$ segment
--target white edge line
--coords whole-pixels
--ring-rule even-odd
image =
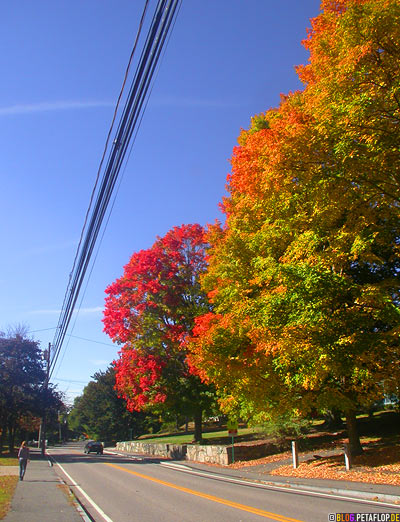
[[[192,471],[192,470],[193,469],[188,466],[180,464],[178,464],[170,462],[166,462],[160,461],[160,464],[163,466],[179,470],[183,470]]]
[[[86,499],[107,522],[113,522],[111,518],[106,515],[103,511],[87,494],[75,481],[65,470],[58,462],[54,459],[57,465],[67,477],[71,482],[74,487],[79,490],[79,491]]]
[[[299,488],[294,488],[291,486],[278,486],[247,480],[238,479],[223,475],[214,474],[210,475],[209,473],[196,470],[183,465],[176,464],[174,468],[181,471],[209,478],[216,478],[235,483],[255,486],[264,489],[270,489],[282,491],[289,493],[299,493],[326,498],[330,498],[369,504],[373,504],[378,506],[382,506],[400,509],[400,505],[365,499],[344,495],[338,495],[330,493],[317,492]]]
[[[161,465],[168,466],[182,472],[191,473],[200,476],[217,478],[234,483],[249,485],[253,485],[263,489],[269,489],[287,492],[297,493],[326,498],[337,499],[347,501],[352,501],[364,504],[372,504],[378,506],[400,509],[399,505],[397,504],[360,498],[348,495],[337,495],[333,493],[327,493],[314,491],[304,488],[297,488],[290,485],[286,486],[279,486],[268,484],[261,482],[256,482],[249,480],[238,479],[224,475],[212,474],[206,472],[202,472],[181,464],[174,463],[160,462]],[[108,453],[120,455],[127,457],[129,455],[109,451]]]
[[[130,459],[136,461],[142,461],[144,460],[144,456],[138,455],[139,456],[115,452],[107,450],[104,450],[104,454],[115,455]]]

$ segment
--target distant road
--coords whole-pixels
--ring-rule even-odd
[[[180,470],[162,463],[157,459],[142,457],[131,458],[108,454],[100,455],[83,453],[83,443],[48,449],[49,453],[56,461],[55,470],[71,488],[95,522],[251,522],[263,520],[285,522],[329,522],[329,513],[399,513],[398,509],[381,508],[375,505],[312,495],[308,493],[297,493],[290,491],[261,488],[255,483],[232,483],[221,477],[215,477],[216,467],[207,476],[185,472],[184,461]]]

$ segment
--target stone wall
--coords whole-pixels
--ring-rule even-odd
[[[134,441],[117,442],[116,449],[119,451],[169,458],[176,460],[185,460],[226,465],[232,463],[232,446],[192,445],[161,444],[149,443]],[[249,444],[241,443],[234,446],[233,456],[235,461],[243,461],[250,460],[276,453],[279,449],[271,443],[257,443]]]
[[[134,441],[125,441],[123,442],[117,442],[116,446],[116,450],[131,453],[136,453],[153,456],[170,458],[176,460],[180,460],[185,459],[187,445],[165,444],[167,443],[161,444],[149,443]]]
[[[210,463],[214,463],[222,465],[228,465],[231,461],[230,454],[232,448],[227,446],[196,445],[188,445],[187,448],[186,460],[199,462]]]

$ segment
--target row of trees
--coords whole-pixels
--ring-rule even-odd
[[[305,89],[282,98],[280,106],[253,118],[250,129],[242,132],[232,158],[232,171],[227,180],[228,195],[223,202],[226,223],[209,227],[206,235],[199,225],[176,227],[149,249],[133,255],[122,276],[108,288],[104,318],[105,331],[122,346],[119,359],[115,362],[116,388],[130,410],[185,412],[200,418],[201,411],[212,409],[216,396],[223,412],[257,422],[287,414],[295,418],[310,414],[311,410],[338,409],[345,412],[352,453],[361,452],[354,416],[359,405],[368,406],[385,393],[399,393],[399,334],[400,156],[398,134],[400,115],[400,5],[398,0],[322,0],[322,13],[313,20],[305,45],[310,52],[309,64],[297,69]]]
[[[68,427],[76,434],[82,434],[89,438],[109,442],[120,440],[128,440],[149,432],[158,430],[160,424],[156,416],[135,411],[131,412],[127,410],[125,400],[118,397],[115,387],[115,373],[113,368],[109,367],[105,372],[100,371],[94,374],[92,379],[84,389],[83,394],[75,399],[73,407],[68,417]]]
[[[40,424],[42,417],[46,414],[48,430],[57,429],[59,413],[65,410],[61,395],[53,386],[44,387],[46,377],[45,362],[38,342],[28,338],[25,327],[16,327],[5,334],[0,332],[0,453],[2,452],[4,443],[7,441],[11,453],[15,445],[16,438],[20,439],[37,438]]]

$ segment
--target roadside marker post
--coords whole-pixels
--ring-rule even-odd
[[[299,465],[298,449],[298,445],[297,441],[292,441],[292,449],[293,467],[295,469],[297,469]]]
[[[344,446],[344,453],[345,465],[346,471],[350,471],[351,467],[352,467],[352,463],[350,447],[348,443],[345,443]]]
[[[229,435],[231,435],[232,441],[232,463],[234,463],[235,462],[234,457],[234,437],[237,435],[238,431],[238,422],[234,420],[229,420],[227,424],[228,432]]]

